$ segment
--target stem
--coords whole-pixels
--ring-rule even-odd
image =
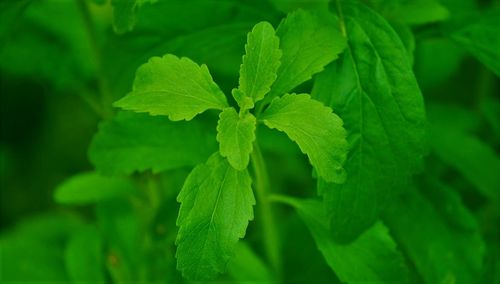
[[[344,37],[347,37],[347,34],[346,30],[344,17],[341,5],[340,0],[336,0],[336,5],[337,11],[339,18],[339,27],[341,32]]]
[[[106,78],[102,64],[102,59],[100,47],[98,37],[90,11],[85,0],[76,0],[79,9],[88,35],[91,47],[92,53],[96,67],[96,72],[98,89],[101,96],[101,108],[106,117],[111,117],[113,112],[111,105],[113,100],[108,88],[107,83],[105,79]]]
[[[269,184],[269,180],[264,160],[258,144],[254,142],[253,151],[251,155],[251,160],[255,178],[255,188],[258,204],[258,212],[262,226],[262,234],[265,252],[268,260],[272,266],[279,280],[281,273],[281,263],[279,239],[278,232],[275,224],[275,218],[271,207],[271,203],[268,197]]]

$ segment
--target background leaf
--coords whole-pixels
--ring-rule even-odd
[[[490,68],[497,76],[500,76],[500,39],[498,35],[498,27],[500,24],[500,8],[496,8],[463,21],[458,24],[451,24],[445,27],[445,31],[449,36],[453,40],[468,51],[486,66]]]
[[[441,283],[445,282],[466,283],[477,282],[482,269],[484,250],[484,244],[477,232],[468,232],[458,231],[449,227],[440,217],[431,204],[420,195],[413,185],[398,197],[397,202],[393,203],[384,214],[384,220],[394,237],[415,265],[418,271],[422,276],[426,283]]]
[[[102,176],[94,172],[90,172],[88,173],[80,174],[72,177],[59,186],[54,193],[54,197],[57,202],[65,204],[90,204],[99,202],[105,200],[133,194],[135,190],[134,186],[130,181],[121,178],[107,177]]]
[[[119,112],[112,120],[102,123],[90,146],[89,153],[90,159],[100,173],[119,175],[132,173],[136,171],[142,172],[149,169],[155,172],[193,166],[206,160],[210,154],[216,150],[215,130],[210,124],[197,120],[186,122],[172,122],[164,117],[153,117],[148,115],[129,112]]]
[[[104,262],[103,248],[98,230],[94,227],[89,226],[78,231],[69,241],[65,251],[65,261],[69,276],[73,281],[78,282],[82,281],[96,283],[105,283]]]
[[[304,221],[312,234],[318,248],[330,267],[337,275],[342,282],[347,283],[386,283],[393,282],[410,283],[410,275],[403,256],[398,250],[396,244],[390,235],[388,230],[381,222],[377,223],[365,232],[356,240],[349,244],[341,244],[336,242],[331,236],[329,229],[329,219],[321,202],[314,200],[302,200],[289,198],[281,200],[293,206]]]

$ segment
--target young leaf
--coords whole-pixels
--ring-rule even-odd
[[[200,120],[195,120],[188,122],[173,122],[164,117],[155,117],[144,114],[129,112],[119,112],[112,120],[103,122],[93,139],[89,151],[89,158],[98,171],[104,174],[120,175],[132,173],[136,171],[141,172],[150,169],[154,172],[158,172],[177,168],[194,166],[206,160],[217,148],[215,137],[215,131]]]
[[[56,189],[54,197],[57,202],[65,204],[86,204],[99,202],[105,200],[128,195],[133,193],[135,189],[133,184],[129,181],[125,179],[114,177],[105,177],[93,172],[81,174],[72,177],[66,181]]]
[[[282,97],[274,100],[260,118],[268,127],[284,132],[294,141],[298,144],[302,152],[308,155],[310,161],[320,177],[329,182],[342,183],[345,178],[345,172],[343,168],[343,164],[346,158],[348,146],[342,120],[327,107],[318,101],[314,100],[307,94],[287,94]]]
[[[255,139],[256,119],[250,112],[240,117],[234,108],[230,108],[227,108],[220,114],[217,129],[217,141],[219,141],[220,147],[220,154],[228,159],[229,164],[237,170],[244,170],[248,165],[250,159],[249,157],[253,149],[252,145]]]
[[[346,40],[337,29],[336,23],[328,21],[320,16],[301,10],[299,10],[290,14],[279,26],[277,30],[277,34],[280,39],[280,48],[283,53],[281,60],[281,64],[278,70],[278,76],[272,87],[271,92],[267,100],[269,101],[274,97],[279,96],[288,92],[300,84],[310,79],[315,74],[323,70],[326,65],[338,57],[338,54],[342,52],[346,46]]]
[[[483,267],[484,244],[478,231],[468,232],[454,229],[446,224],[428,201],[423,198],[414,185],[409,185],[402,195],[397,198],[383,215],[383,219],[397,242],[406,253],[426,283],[445,283],[449,282],[462,283],[477,283]]]
[[[245,47],[246,55],[243,56],[243,60],[240,68],[239,87],[240,92],[234,92],[233,94],[240,108],[245,108],[245,102],[241,95],[251,98],[253,103],[261,100],[269,91],[277,76],[276,74],[277,70],[280,65],[281,51],[279,48],[279,40],[275,33],[274,28],[267,22],[262,22],[254,26],[252,31],[248,34],[247,43]]]
[[[179,229],[176,242],[177,246],[177,266],[185,278],[193,280],[207,280],[212,279],[219,273],[223,272],[229,259],[233,253],[238,240],[244,236],[249,220],[253,219],[253,206],[255,202],[251,186],[251,180],[247,171],[238,171],[231,167],[227,161],[216,152],[207,162],[196,167],[188,177],[178,197],[181,206],[177,222]]]
[[[425,115],[422,97],[408,60],[404,46],[390,25],[381,17],[362,5],[352,5],[345,2],[342,6],[348,40],[348,48],[342,57],[318,76],[313,91],[314,97],[335,109],[345,122],[350,149],[345,166],[348,175],[345,183],[341,185],[320,182],[319,189],[324,195],[331,219],[331,230],[337,240],[350,241],[372,225],[378,219],[378,215],[395,185],[406,182],[409,175],[422,166],[422,157],[425,151]]]
[[[172,121],[186,120],[190,120],[198,114],[210,109],[222,109],[228,105],[224,95],[212,78],[205,64],[200,66],[187,58],[179,58],[170,54],[160,57],[153,57],[145,64],[140,67],[137,71],[132,92],[115,103],[114,105],[123,109],[138,112],[146,112],[152,115],[167,115]]]
[[[324,257],[329,266],[336,274],[343,283],[410,283],[410,278],[409,271],[402,254],[397,248],[396,244],[389,234],[388,230],[381,222],[377,223],[365,232],[356,240],[348,244],[339,244],[332,238],[329,231],[328,216],[324,210],[324,206],[321,201],[311,200],[303,200],[287,198],[283,201],[293,206],[296,210],[309,229],[315,241],[318,248]]]

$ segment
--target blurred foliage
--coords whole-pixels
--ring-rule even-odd
[[[172,53],[209,66],[212,75],[226,95],[236,83],[247,34],[256,23],[266,20],[276,27],[286,14],[299,8],[338,11],[337,0],[233,0],[0,0],[0,283],[7,283],[187,283],[176,269],[176,220],[179,208],[176,198],[188,173],[197,164],[206,160],[216,147],[214,128],[216,115],[210,111],[192,124],[176,121],[176,129],[168,119],[112,109],[112,103],[130,92],[137,68],[151,57]],[[358,0],[380,15],[400,39],[401,51],[412,66],[426,105],[429,149],[420,172],[391,196],[372,225],[349,243],[340,243],[331,237],[316,193],[316,182],[307,159],[285,134],[259,128],[257,133],[268,168],[282,264],[281,271],[273,271],[263,247],[262,229],[258,218],[249,224],[245,240],[240,241],[225,273],[216,280],[225,283],[289,283],[360,283],[368,278],[383,283],[500,283],[500,1],[494,0]],[[313,84],[307,81],[294,89],[298,92],[311,92]],[[133,155],[126,155],[129,148],[140,149]]]

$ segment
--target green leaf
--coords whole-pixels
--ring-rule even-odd
[[[311,10],[328,9],[328,7],[330,0],[292,0],[294,1],[288,0],[270,0],[270,1],[276,9],[282,12],[287,14],[296,10],[300,9]]]
[[[368,0],[369,4],[382,14],[386,18],[392,21],[405,24],[414,25],[420,25],[445,20],[449,17],[449,13],[445,6],[444,6],[437,0],[414,0],[410,1],[404,0]]]
[[[463,47],[479,60],[483,64],[493,71],[498,76],[500,76],[500,38],[498,35],[498,28],[500,25],[500,8],[496,8],[477,16],[470,20],[461,21],[460,24],[451,25],[445,28],[445,32],[449,35],[450,38]]]
[[[65,254],[65,260],[66,268],[71,279],[76,283],[82,282],[89,283],[105,283],[103,247],[98,230],[94,227],[90,226],[77,231],[69,241],[66,247]]]
[[[185,278],[193,280],[207,280],[212,279],[219,273],[223,272],[229,259],[233,253],[238,240],[244,236],[249,220],[253,219],[253,206],[255,202],[251,186],[251,180],[247,171],[238,171],[231,167],[229,163],[217,153],[210,157],[206,164],[202,164],[196,167],[188,177],[178,197],[181,206],[177,222],[179,229],[176,242],[177,246],[177,266]]]
[[[54,194],[54,198],[57,202],[65,204],[85,204],[94,203],[109,199],[132,194],[135,190],[134,185],[129,181],[125,179],[114,177],[105,177],[93,172],[88,172],[71,177],[57,188]]]
[[[243,56],[243,60],[240,68],[239,87],[240,92],[234,92],[233,95],[239,106],[244,109],[254,107],[245,103],[241,95],[251,98],[253,103],[262,100],[269,91],[277,76],[277,71],[280,65],[281,51],[279,48],[279,40],[275,33],[274,28],[267,22],[262,22],[254,26],[247,38],[247,43],[245,47],[246,54]]]
[[[348,244],[341,244],[336,242],[331,236],[328,226],[328,217],[324,209],[324,203],[314,200],[302,200],[285,197],[282,201],[291,205],[296,209],[298,213],[309,229],[315,241],[318,248],[324,257],[329,266],[336,274],[343,283],[410,283],[410,278],[409,271],[402,254],[398,249],[387,228],[380,222],[377,223],[365,232],[356,240]]]
[[[422,197],[414,186],[406,186],[404,193],[396,199],[383,215],[383,219],[395,239],[408,256],[426,283],[477,283],[483,268],[484,244],[478,231],[467,232],[450,227],[440,216],[429,202]]]
[[[255,139],[256,121],[255,117],[251,113],[247,113],[240,117],[233,107],[227,108],[220,114],[217,129],[217,141],[219,141],[220,147],[220,154],[228,159],[229,164],[237,170],[244,170],[248,165],[253,147],[253,143]]]
[[[499,200],[500,196],[499,188],[500,182],[500,158],[493,148],[479,139],[479,138],[460,129],[455,120],[445,123],[432,123],[429,131],[432,150],[439,158],[462,174],[477,190],[494,202]]]
[[[473,231],[478,229],[477,223],[474,217],[464,204],[458,192],[453,187],[436,177],[430,175],[428,169],[426,172],[426,176],[419,176],[419,185],[421,194],[432,203],[436,211],[439,213],[443,220],[458,230]]]
[[[154,173],[183,167],[193,166],[206,160],[217,148],[215,137],[215,132],[212,127],[208,127],[203,121],[195,120],[188,122],[173,122],[164,117],[155,117],[144,114],[128,112],[119,112],[112,120],[104,122],[100,125],[98,133],[94,137],[90,146],[89,153],[90,160],[99,172],[106,174],[120,175],[132,173],[136,171],[142,172],[151,169]]]
[[[286,133],[290,139],[296,142],[299,146],[302,152],[308,155],[310,161],[320,177],[329,182],[342,183],[345,179],[345,172],[343,168],[343,164],[346,158],[348,146],[342,120],[328,107],[313,99],[308,94],[287,94],[282,97],[274,100],[261,116],[260,119],[269,127]]]
[[[113,8],[113,28],[116,33],[121,34],[132,31],[136,23],[136,17],[137,11],[143,4],[148,2],[153,3],[159,0],[112,0],[111,4]]]
[[[138,282],[139,277],[137,274],[143,269],[142,265],[147,262],[144,259],[142,238],[144,230],[142,221],[137,211],[136,204],[132,205],[130,201],[126,199],[114,199],[96,204],[95,209],[95,213],[99,230],[101,232],[103,240],[107,245],[107,269],[114,283],[127,283]]]
[[[116,33],[123,33],[131,31],[135,25],[136,19],[137,0],[112,0],[111,4],[113,7],[113,27]]]
[[[51,213],[49,214],[39,214],[29,219],[18,222],[15,226],[7,231],[3,231],[0,237],[1,276],[0,276],[2,283],[70,283],[69,276],[65,268],[64,259],[64,247],[72,232],[78,231],[81,227],[81,223],[72,216]]]
[[[240,241],[236,247],[234,257],[228,262],[228,272],[237,283],[244,284],[254,283],[268,284],[275,282],[272,276],[272,274],[267,265],[251,247],[251,246],[243,241]]]
[[[148,62],[140,67],[137,71],[132,92],[114,104],[116,106],[126,110],[132,110],[136,112],[146,112],[152,115],[167,115],[172,121],[185,120],[190,120],[198,114],[210,109],[222,109],[228,105],[224,95],[212,78],[206,65],[199,66],[188,58],[179,58],[170,54],[160,57],[151,57]]]
[[[301,10],[299,10],[290,14],[282,21],[277,30],[277,34],[280,39],[280,48],[283,53],[281,60],[281,64],[278,70],[278,76],[272,87],[270,95],[268,95],[268,101],[277,96],[283,95],[302,83],[310,79],[315,74],[323,70],[326,65],[336,59],[346,46],[346,41],[337,29],[336,22],[328,20],[324,17]]]
[[[350,148],[345,166],[348,175],[345,183],[340,185],[320,181],[319,189],[324,195],[330,216],[332,233],[338,241],[350,241],[375,223],[381,210],[397,184],[405,183],[413,172],[422,167],[422,157],[426,150],[425,127],[426,121],[422,96],[411,68],[405,48],[392,28],[383,18],[364,6],[344,4],[343,9],[347,35],[349,40],[348,47],[343,56],[318,76],[313,89],[313,97],[333,108],[343,120],[347,131]]]

